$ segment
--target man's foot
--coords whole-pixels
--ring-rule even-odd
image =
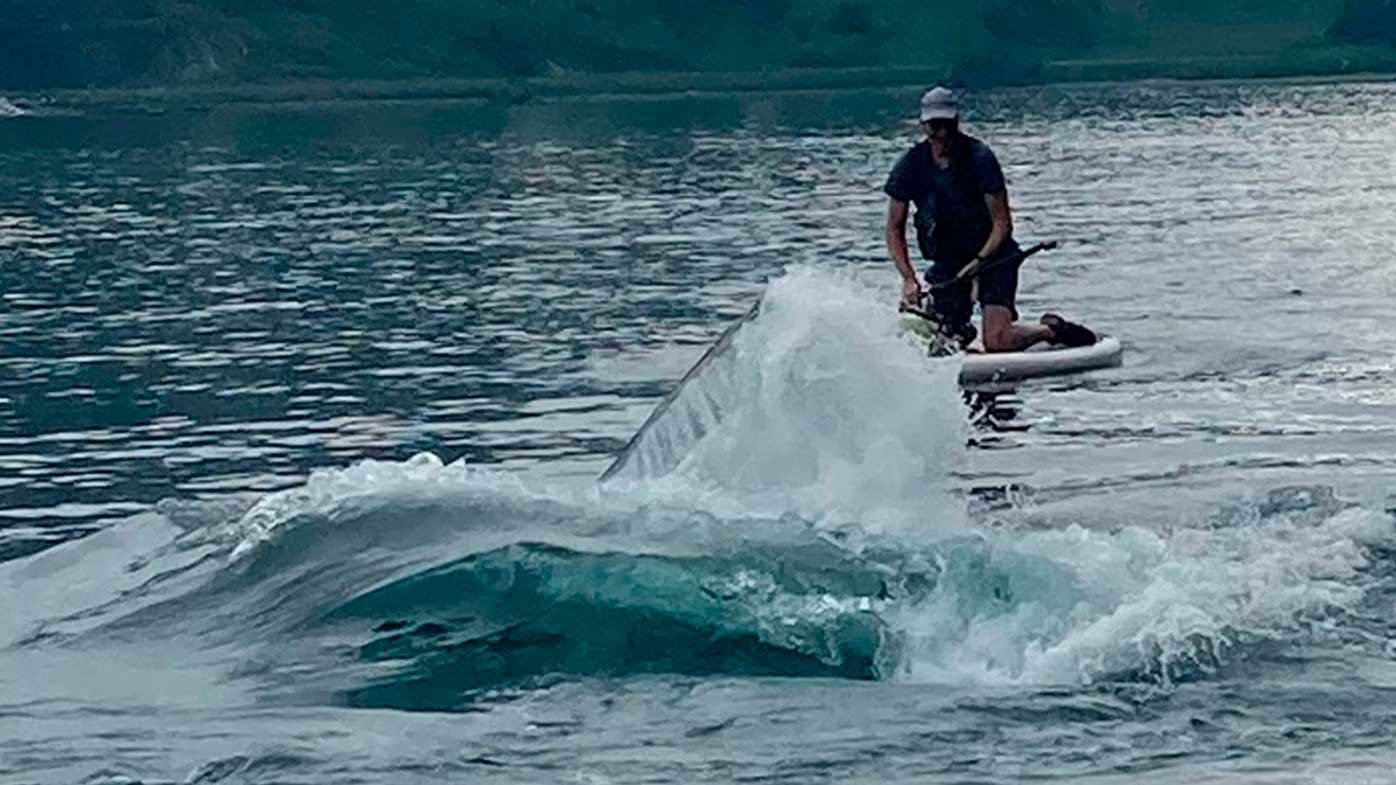
[[[1094,345],[1098,340],[1095,333],[1081,325],[1066,320],[1058,315],[1049,313],[1041,316],[1040,323],[1052,330],[1052,343],[1073,347],[1081,347]]]

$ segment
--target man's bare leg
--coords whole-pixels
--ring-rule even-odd
[[[1040,342],[1053,339],[1052,329],[1044,325],[1017,324],[1013,320],[1013,314],[1010,308],[1000,305],[984,305],[982,309],[983,313],[983,344],[986,352],[999,352],[1020,351]]]

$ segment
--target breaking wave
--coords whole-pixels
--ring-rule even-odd
[[[797,270],[777,283],[731,360],[727,404],[705,393],[701,406],[728,406],[685,446],[671,471],[594,487],[539,486],[511,474],[419,457],[403,463],[369,462],[316,474],[302,487],[246,502],[168,504],[97,535],[0,566],[0,581],[15,612],[0,620],[0,657],[94,657],[157,669],[172,658],[270,700],[423,709],[462,709],[481,694],[551,678],[659,673],[909,680],[959,685],[1084,685],[1125,682],[1165,688],[1273,648],[1362,638],[1362,606],[1386,589],[1391,516],[1345,503],[1325,488],[1282,488],[1219,510],[1204,524],[1161,531],[1134,525],[1127,510],[1107,529],[1063,521],[1045,528],[1008,509],[991,524],[971,519],[948,477],[962,450],[964,416],[953,388],[956,370],[926,359],[882,325],[875,292],[839,276]]]

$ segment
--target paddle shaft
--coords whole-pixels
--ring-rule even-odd
[[[1012,255],[976,267],[972,265],[966,267],[951,280],[929,285],[929,291],[939,291],[959,284],[966,278],[979,274],[987,270],[1003,265],[1020,262],[1040,252],[1054,249],[1059,246],[1057,241],[1042,242]]]

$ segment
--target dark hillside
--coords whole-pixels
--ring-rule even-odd
[[[67,87],[218,84],[314,79],[508,78],[625,72],[749,72],[795,68],[943,67],[946,74],[981,82],[1039,80],[1054,61],[1115,60],[1162,62],[1184,58],[1268,58],[1279,63],[1323,47],[1396,43],[1396,11],[1391,0],[893,0],[526,0],[505,4],[489,0],[45,0],[0,0],[0,88],[27,90]]]

